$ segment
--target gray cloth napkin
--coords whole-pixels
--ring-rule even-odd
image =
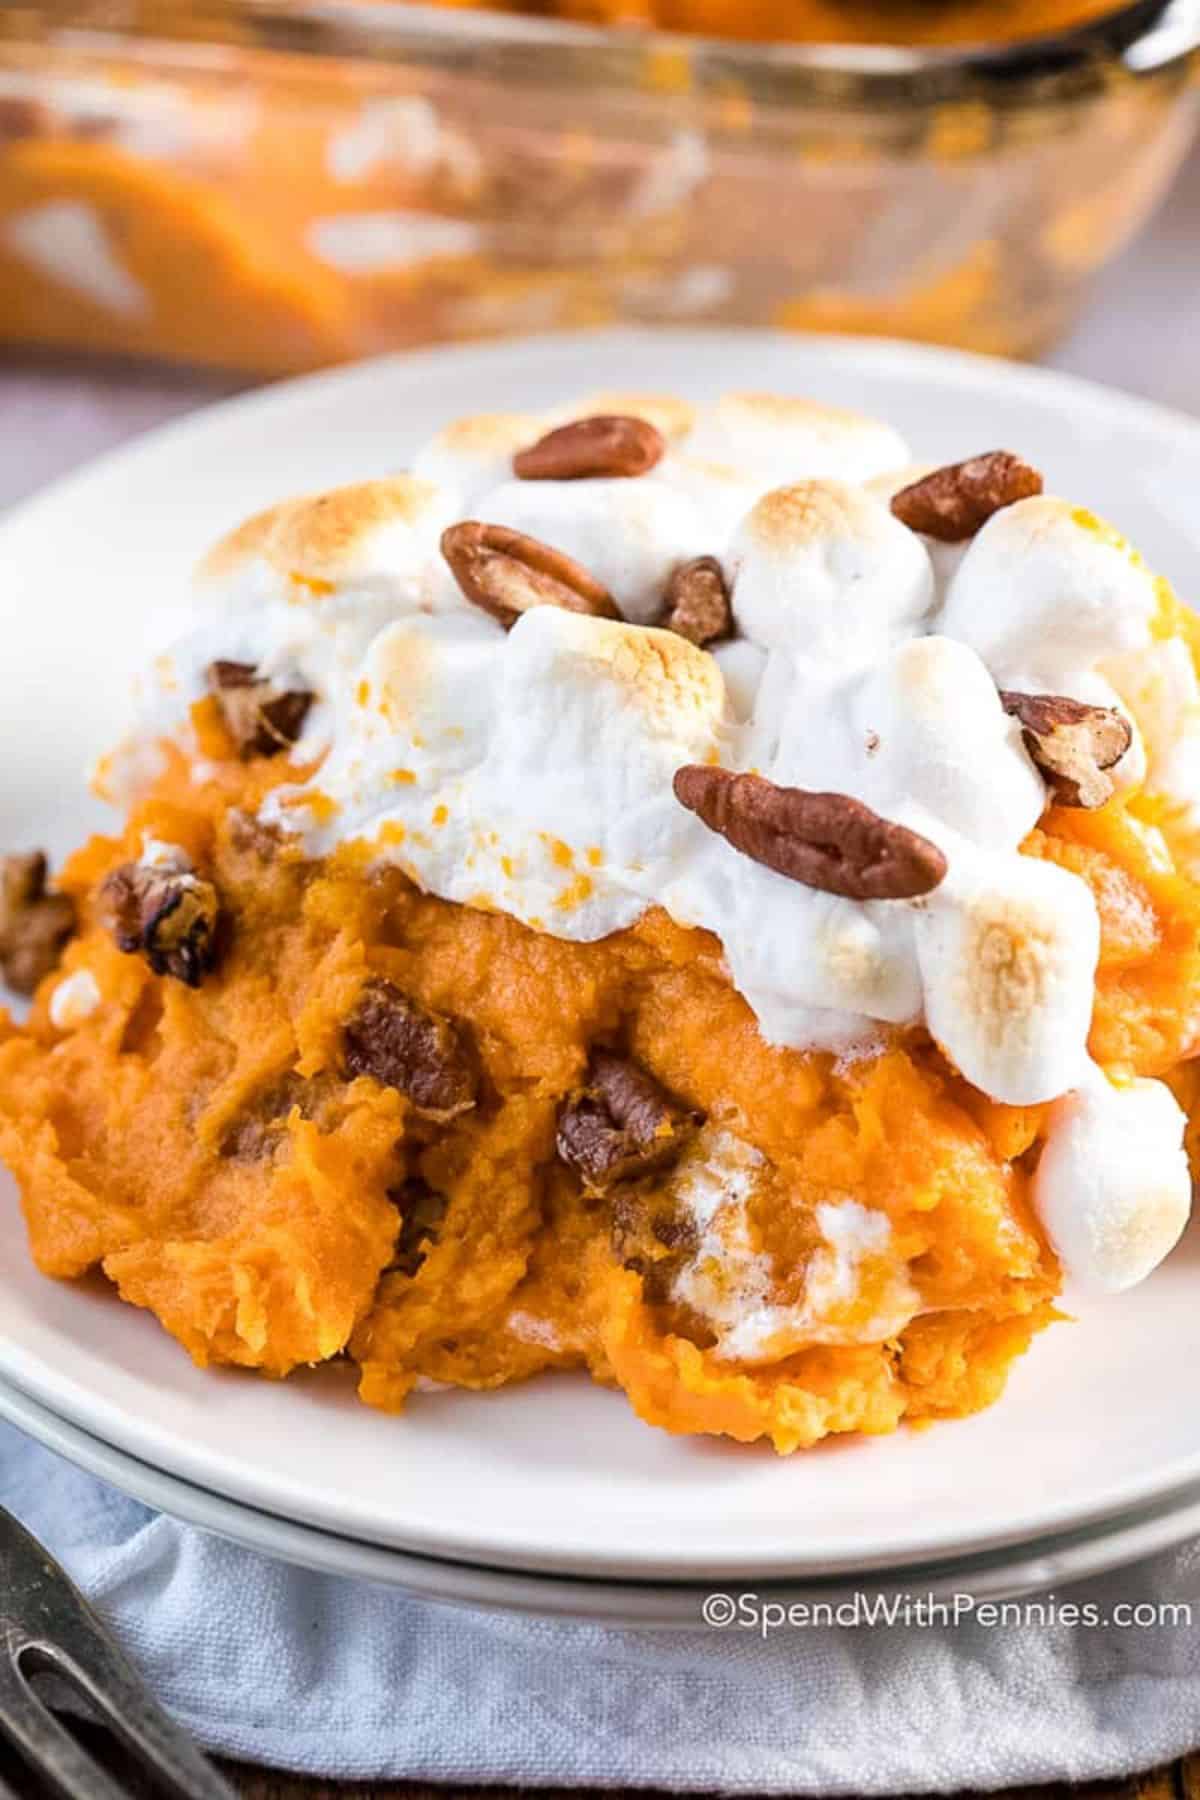
[[[294,1571],[148,1512],[0,1426],[0,1499],[42,1537],[103,1611],[166,1703],[208,1748],[278,1766],[348,1778],[424,1778],[447,1781],[659,1786],[683,1790],[835,1795],[985,1788],[1118,1775],[1168,1759],[1200,1744],[1200,1544],[1059,1596],[1094,1608],[1103,1621],[1122,1603],[1192,1602],[1194,1622],[1123,1628],[1065,1622],[780,1631],[764,1639],[741,1627],[703,1633],[641,1633],[448,1609],[369,1585]],[[1199,300],[1200,160],[1195,162],[1153,232],[1128,255],[1094,311],[1053,363],[1200,412],[1200,335],[1179,329]],[[0,366],[0,505],[134,431],[188,409],[222,389],[169,374],[111,370],[98,374],[11,362]]]
[[[519,1618],[433,1605],[381,1587],[293,1570],[146,1511],[0,1425],[0,1499],[38,1534],[98,1605],[169,1708],[208,1749],[282,1767],[334,1776],[549,1785],[646,1786],[733,1793],[851,1795],[982,1788],[1117,1775],[1167,1760],[1200,1744],[1200,1545],[1059,1595],[1109,1618],[1120,1604],[1192,1601],[1194,1625],[1096,1626],[1043,1623],[793,1629],[762,1637],[750,1628],[661,1633]]]

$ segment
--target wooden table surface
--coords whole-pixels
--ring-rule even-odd
[[[397,1782],[350,1782],[302,1777],[229,1762],[218,1765],[241,1800],[670,1800],[658,1790],[529,1789]],[[1008,1789],[1002,1800],[1200,1800],[1200,1755],[1200,1751],[1171,1765],[1127,1779],[1073,1786],[1063,1783]],[[127,1787],[131,1800],[155,1800],[158,1791],[146,1784],[100,1732],[84,1727],[76,1728],[91,1752]],[[16,1800],[45,1800],[15,1777]],[[963,1796],[961,1800],[996,1800],[995,1796]],[[3,1777],[14,1781],[13,1772],[2,1766]]]
[[[395,1782],[342,1782],[301,1777],[228,1762],[219,1765],[240,1800],[671,1800],[659,1790],[531,1789]],[[1171,1765],[1127,1779],[1072,1786],[1066,1783],[1014,1788],[1005,1792],[1002,1800],[1200,1800],[1200,1751]],[[161,1791],[146,1783],[100,1731],[81,1725],[75,1728],[86,1746],[115,1777],[132,1800],[161,1800]],[[0,1743],[0,1777],[12,1783],[15,1800],[45,1800],[45,1796],[9,1767]],[[960,1800],[996,1800],[996,1796],[965,1795]]]
[[[225,1771],[243,1800],[657,1800],[654,1791],[619,1790],[602,1795],[588,1790],[542,1789],[509,1789],[457,1786],[437,1787],[423,1783],[343,1784],[303,1779],[225,1764]],[[1200,1752],[1175,1764],[1129,1780],[1090,1784],[1073,1788],[1064,1783],[1009,1790],[1004,1800],[1200,1800]],[[982,1795],[970,1800],[986,1800]]]

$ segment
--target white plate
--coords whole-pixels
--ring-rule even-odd
[[[15,1206],[0,1203],[0,1376],[63,1419],[152,1468],[278,1518],[394,1549],[500,1567],[615,1579],[814,1578],[984,1553],[1150,1505],[1200,1480],[1200,1429],[1190,1384],[1200,1357],[1196,1238],[1145,1286],[1045,1335],[1018,1367],[1006,1398],[983,1417],[884,1440],[836,1443],[786,1462],[720,1442],[672,1439],[639,1425],[619,1395],[554,1378],[489,1396],[422,1396],[401,1421],[357,1407],[346,1375],[330,1369],[277,1386],[230,1373],[199,1374],[144,1314],[119,1306],[101,1286],[60,1287],[37,1278],[26,1259]],[[0,751],[10,775],[0,800],[0,845],[31,838],[74,836],[89,808],[62,808],[80,790],[79,768],[121,724],[124,674],[143,658],[194,555],[217,530],[284,492],[394,468],[443,418],[467,411],[543,406],[591,386],[655,386],[704,395],[729,386],[778,387],[858,406],[896,421],[931,461],[1006,444],[1040,461],[1055,485],[1114,517],[1185,588],[1200,591],[1200,426],[1066,378],[950,353],[767,334],[620,332],[420,355],[332,373],[227,404],[112,456],[23,509],[0,530],[0,630],[7,676]]]
[[[440,1602],[635,1628],[684,1628],[701,1624],[703,1602],[713,1584],[620,1583],[497,1570],[412,1555],[295,1524],[219,1496],[148,1466],[67,1423],[0,1379],[0,1416],[60,1455],[146,1505],[252,1551],[325,1574],[369,1580]],[[1141,1509],[1085,1531],[1063,1534],[975,1558],[928,1564],[870,1576],[754,1585],[760,1601],[849,1603],[864,1592],[872,1598],[1002,1601],[1061,1588],[1172,1547],[1200,1533],[1200,1489],[1191,1488],[1160,1507]]]

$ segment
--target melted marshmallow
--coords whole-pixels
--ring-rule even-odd
[[[673,1297],[701,1316],[717,1335],[716,1353],[722,1358],[750,1364],[772,1362],[813,1344],[875,1343],[900,1333],[920,1306],[903,1264],[895,1265],[891,1224],[886,1215],[851,1200],[817,1204],[814,1217],[822,1240],[808,1261],[802,1298],[794,1304],[779,1304],[774,1261],[754,1244],[748,1208],[769,1167],[760,1153],[728,1132],[708,1126],[689,1147],[668,1183],[672,1198],[696,1232],[696,1247],[674,1280]],[[874,1275],[875,1306],[864,1320],[858,1304],[865,1275]]]
[[[720,938],[730,975],[772,1043],[844,1054],[869,1053],[895,1028],[925,1023],[952,1063],[987,1096],[1016,1105],[1056,1102],[1039,1191],[1048,1221],[1061,1211],[1053,1170],[1069,1164],[1077,1094],[1094,1107],[1097,1075],[1086,1053],[1100,930],[1089,887],[1069,871],[1018,853],[1045,805],[1045,788],[996,689],[1063,692],[1127,709],[1137,730],[1119,779],[1173,773],[1175,799],[1200,811],[1200,691],[1186,649],[1153,633],[1162,593],[1130,547],[1088,514],[1052,497],[1024,501],[999,513],[935,572],[928,543],[899,523],[885,504],[910,456],[891,428],[806,403],[737,395],[695,410],[666,396],[611,396],[545,415],[494,415],[452,424],[416,456],[413,474],[278,508],[235,533],[207,562],[196,622],[152,681],[142,736],[176,730],[216,656],[247,661],[316,695],[295,759],[328,753],[309,786],[276,791],[265,807],[317,856],[364,842],[443,898],[500,909],[556,937],[590,942],[631,924],[653,903]],[[936,842],[948,860],[944,884],[919,900],[860,902],[806,888],[739,854],[673,800],[672,774],[691,761],[756,771],[786,785],[846,793]],[[576,557],[611,589],[625,618],[612,622],[539,607],[506,631],[463,599],[437,550],[444,524],[467,516],[516,527]],[[669,448],[643,478],[521,482],[512,477],[512,455],[566,416],[628,410],[657,423]],[[654,628],[671,570],[693,555],[716,555],[728,573],[739,636],[709,653]],[[1077,1229],[1048,1225],[1067,1264],[1109,1236],[1096,1185],[1085,1187]],[[1178,1153],[1178,1131],[1164,1090],[1143,1082],[1140,1116],[1164,1156]],[[835,1285],[842,1208],[827,1230]]]

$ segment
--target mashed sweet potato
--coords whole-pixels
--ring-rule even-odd
[[[252,820],[275,767],[264,759],[210,765],[201,780],[176,751],[155,790],[133,813],[123,839],[94,838],[62,873],[83,925],[59,972],[44,981],[27,1028],[0,1041],[0,1152],[18,1175],[35,1259],[46,1275],[71,1278],[99,1266],[129,1302],[150,1309],[200,1364],[232,1363],[273,1375],[347,1354],[359,1365],[363,1400],[395,1412],[422,1380],[489,1389],[548,1368],[579,1367],[623,1389],[642,1418],[671,1430],[768,1439],[784,1453],[838,1431],[888,1432],[900,1421],[966,1413],[992,1401],[1030,1337],[1054,1318],[1059,1269],[1026,1201],[1044,1110],[992,1104],[963,1081],[922,1033],[852,1063],[769,1047],[724,972],[718,941],[651,909],[635,927],[592,944],[557,941],[503,916],[424,895],[397,870],[370,870],[360,850],[316,866]],[[557,1121],[598,1043],[630,1056],[682,1102],[770,1159],[774,1186],[751,1226],[785,1288],[803,1279],[816,1205],[851,1195],[891,1220],[893,1250],[917,1293],[916,1317],[895,1335],[869,1342],[881,1292],[869,1265],[836,1314],[835,1339],[751,1368],[714,1354],[712,1335],[629,1250],[631,1226],[613,1196],[591,1194],[555,1153]],[[1190,881],[1163,872],[1144,801],[1117,799],[1097,813],[1050,811],[1026,847],[1079,873],[1097,896],[1103,933],[1092,1049],[1108,1066],[1161,1075],[1195,1052],[1182,996],[1200,983],[1200,900]],[[102,882],[149,838],[179,846],[214,882],[223,906],[216,968],[195,989],[117,948],[97,898]],[[452,1019],[475,1067],[477,1102],[449,1119],[431,1118],[394,1087],[347,1068],[346,1023],[367,980],[385,980],[431,1014]],[[99,1004],[70,1030],[55,1025],[50,1004],[61,979],[87,969]],[[653,1209],[666,1175],[638,1183],[639,1205]]]

